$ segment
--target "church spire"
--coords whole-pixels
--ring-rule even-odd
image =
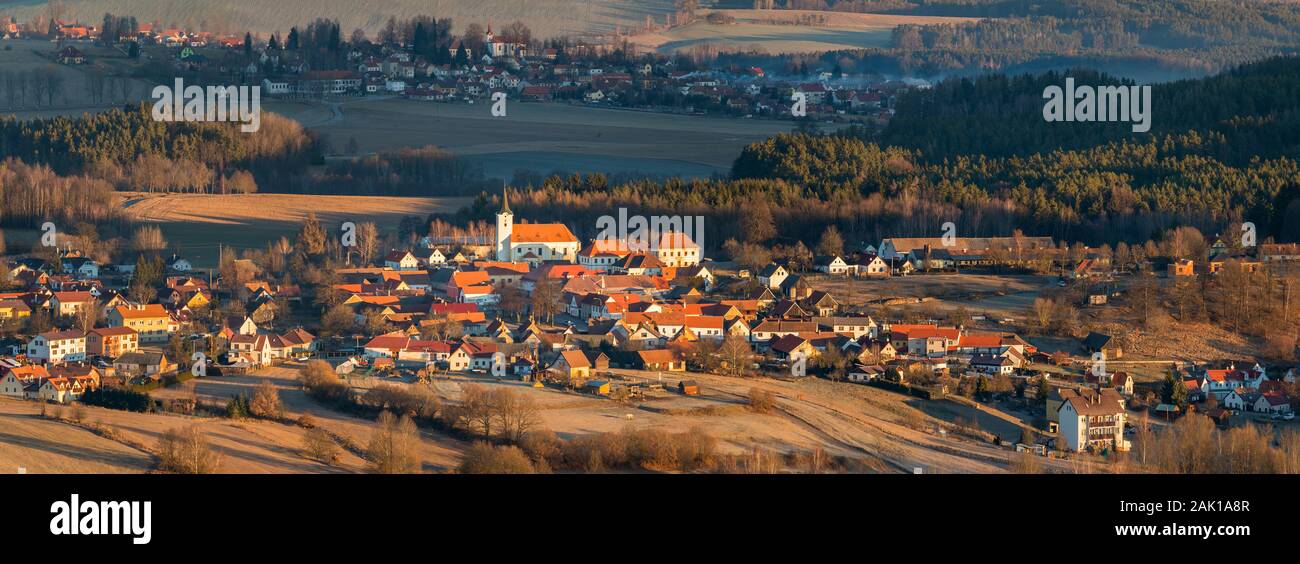
[[[508,189],[504,181],[503,184],[503,207],[500,213],[507,214],[512,214],[509,206],[508,199]]]

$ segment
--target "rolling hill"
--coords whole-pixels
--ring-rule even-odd
[[[644,23],[646,16],[652,16],[662,22],[664,14],[672,10],[672,0],[481,0],[369,0],[365,2],[338,0],[285,0],[270,3],[254,0],[64,0],[68,18],[90,23],[101,21],[105,13],[136,16],[141,22],[157,21],[165,25],[176,25],[221,32],[252,30],[263,33],[286,32],[292,26],[305,24],[318,17],[337,18],[345,34],[358,27],[371,34],[379,30],[391,15],[401,19],[421,15],[452,18],[458,29],[471,22],[503,24],[520,19],[528,24],[537,38],[566,34],[604,33]],[[46,13],[45,1],[19,0],[0,8],[0,13],[16,15],[22,21]]]

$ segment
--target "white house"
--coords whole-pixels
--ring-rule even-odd
[[[1123,435],[1126,412],[1117,391],[1107,388],[1094,395],[1069,397],[1061,405],[1058,412],[1059,428],[1069,450],[1080,452],[1091,449],[1098,450],[1106,449],[1123,451],[1128,450],[1128,444]]]
[[[420,265],[419,261],[413,254],[408,251],[392,251],[385,257],[385,267],[394,270],[413,270],[418,269]]]
[[[817,256],[814,260],[814,264],[817,271],[833,275],[842,275],[847,274],[850,268],[848,264],[839,256]]]
[[[888,276],[890,273],[890,268],[888,263],[878,256],[874,256],[864,264],[857,265],[857,274],[861,276]]]
[[[36,336],[27,345],[27,355],[31,359],[45,363],[56,364],[66,362],[82,361],[86,359],[86,339],[85,334],[78,330],[70,330],[66,331],[50,331]]]
[[[759,283],[771,289],[776,289],[781,287],[785,280],[789,277],[789,273],[783,266],[775,264],[768,264],[758,275],[758,279]]]

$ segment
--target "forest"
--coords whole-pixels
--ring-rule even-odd
[[[1144,243],[1182,225],[1213,235],[1240,221],[1256,222],[1261,240],[1300,241],[1300,167],[1298,163],[1296,114],[1300,99],[1300,58],[1286,57],[1250,64],[1214,77],[1156,86],[1152,133],[1135,136],[1127,124],[1046,123],[1041,116],[1043,85],[1061,83],[1062,75],[954,79],[904,97],[890,126],[882,132],[853,129],[830,135],[799,133],[781,135],[746,147],[734,163],[730,179],[613,182],[601,175],[546,178],[536,192],[511,199],[523,217],[570,222],[584,238],[595,217],[622,206],[647,215],[705,215],[709,242],[717,246],[730,239],[757,243],[744,220],[749,215],[769,216],[775,222],[778,243],[813,245],[827,225],[835,225],[849,242],[877,243],[882,237],[934,235],[945,221],[954,221],[962,235],[1009,235],[1015,231],[1089,244]],[[1083,71],[1073,74],[1083,82],[1106,82],[1112,78]],[[490,206],[485,205],[470,217],[490,220]]]
[[[852,244],[877,242],[884,237],[934,234],[948,220],[964,235],[1008,235],[1016,231],[1089,244],[1144,243],[1182,225],[1213,234],[1238,221],[1257,223],[1261,240],[1300,240],[1300,167],[1297,163],[1297,108],[1300,104],[1300,58],[1280,56],[1209,77],[1155,86],[1153,128],[1149,134],[1133,134],[1127,124],[1046,123],[1041,117],[1042,87],[1062,82],[1062,74],[954,78],[902,97],[893,122],[882,132],[854,128],[829,135],[794,132],[747,146],[735,161],[730,178],[649,180],[600,175],[518,176],[515,209],[531,221],[564,221],[582,238],[594,236],[595,218],[621,207],[647,215],[703,215],[711,251],[733,238],[739,243],[814,244],[831,224]],[[328,143],[289,120],[269,115],[258,135],[240,136],[231,124],[154,123],[141,106],[86,117],[0,122],[0,152],[11,156],[0,168],[0,196],[5,199],[3,222],[32,225],[50,218],[102,220],[114,217],[112,190],[218,193],[261,191],[334,194],[454,196],[497,192],[481,171],[439,148],[425,147],[349,159],[322,159]],[[454,217],[434,218],[458,225],[490,220],[497,203],[483,196],[474,207]],[[1088,71],[1073,71],[1080,83],[1108,83],[1117,79]],[[753,217],[767,218],[773,228],[756,226]]]
[[[296,193],[381,195],[473,195],[489,187],[482,171],[435,147],[415,148],[325,163],[328,141],[287,118],[267,113],[257,135],[245,135],[229,123],[199,122],[156,123],[144,104],[75,117],[60,117],[30,120],[0,119],[0,153],[8,157],[0,166],[0,220],[6,225],[34,225],[49,219],[104,221],[117,217],[111,191],[213,193],[291,192]]]
[[[1300,4],[1289,2],[1230,2],[1206,0],[1067,0],[1051,1],[1013,0],[760,0],[730,3],[726,7],[843,11],[847,12],[990,18],[971,24],[902,25],[896,28],[889,48],[836,51],[819,55],[791,55],[782,59],[803,59],[796,69],[811,60],[841,66],[843,71],[930,76],[978,73],[1019,68],[1042,68],[1073,64],[1125,64],[1139,68],[1150,67],[1201,75],[1271,56],[1296,53],[1300,45]]]

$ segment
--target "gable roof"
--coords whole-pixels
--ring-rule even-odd
[[[566,225],[557,223],[547,224],[535,224],[521,223],[512,226],[510,237],[511,243],[576,243],[579,242]]]

